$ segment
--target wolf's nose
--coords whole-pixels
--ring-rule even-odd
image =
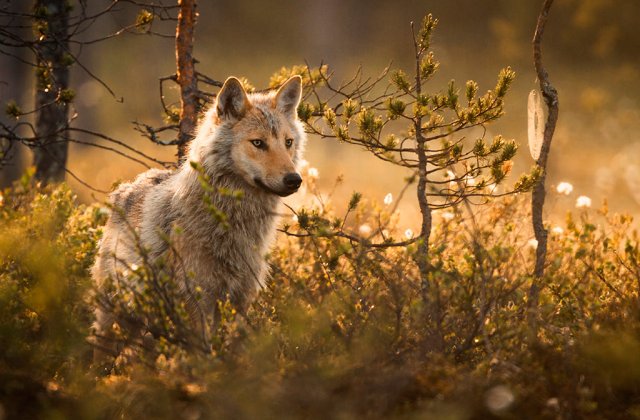
[[[289,189],[290,189],[294,190],[299,188],[302,182],[302,180],[301,176],[297,173],[289,173],[284,176],[283,181],[284,185]]]

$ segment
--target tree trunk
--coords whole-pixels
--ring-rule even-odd
[[[195,27],[197,18],[197,4],[196,0],[179,0],[180,11],[178,17],[178,22],[176,32],[176,50],[177,72],[177,82],[180,86],[181,102],[181,109],[179,125],[178,142],[178,160],[181,161],[185,158],[188,143],[192,140],[197,124],[198,106],[197,89],[197,77],[195,71],[195,60],[193,57],[193,47]]]
[[[35,177],[42,182],[58,182],[64,180],[68,151],[68,144],[65,139],[65,133],[68,122],[68,100],[67,96],[69,80],[68,39],[68,8],[66,0],[36,0],[34,12],[38,38],[35,44],[37,80],[35,106],[37,110],[36,121],[36,132],[38,140],[34,148],[34,162],[36,169]]]
[[[417,116],[413,122],[417,145],[416,152],[418,156],[418,172],[417,197],[421,214],[421,224],[420,237],[415,258],[420,274],[421,292],[425,307],[429,307],[429,288],[430,286],[428,277],[429,271],[429,258],[428,254],[429,246],[429,242],[432,226],[432,213],[428,201],[426,193],[427,183],[427,163],[426,140],[422,134],[422,116]],[[420,67],[424,53],[424,49],[414,34],[415,60],[415,82],[416,96],[420,97],[422,90],[422,80]],[[411,24],[412,32],[414,31],[412,22]]]
[[[25,48],[18,48],[14,52],[19,59],[4,60],[0,68],[0,103],[5,104],[12,100],[25,109],[27,103],[31,102],[29,97],[32,93],[31,86],[32,80],[30,72],[32,68],[23,62],[29,62],[32,58],[30,51]],[[12,143],[8,154],[0,157],[0,190],[9,187],[23,175],[26,166],[28,166],[27,157],[31,154],[26,147],[18,141],[12,140],[6,140]],[[17,15],[25,16],[29,14],[32,5],[21,2],[9,2],[3,11],[6,16]],[[30,39],[33,30],[26,25],[18,30],[17,26],[28,21],[24,18],[14,23],[10,30],[20,39]],[[10,127],[15,127],[17,121],[3,113],[0,117],[0,122]],[[1,134],[10,136],[10,132],[3,130]],[[5,144],[2,145],[4,151]]]
[[[536,329],[535,314],[537,309],[540,289],[539,283],[544,273],[544,266],[546,261],[548,232],[543,223],[543,208],[545,200],[545,186],[547,161],[559,111],[558,93],[549,80],[548,74],[543,65],[542,58],[541,42],[548,16],[553,0],[545,0],[541,11],[539,15],[533,41],[534,63],[541,90],[548,109],[548,113],[540,155],[536,163],[543,173],[532,191],[532,221],[535,237],[537,241],[534,277],[529,293],[529,315],[530,325]]]

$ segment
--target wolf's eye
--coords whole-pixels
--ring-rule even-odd
[[[291,147],[293,143],[293,139],[289,138],[285,140],[285,145],[288,149],[289,148]]]
[[[266,144],[263,140],[259,139],[254,139],[250,142],[257,148],[262,149],[266,148]]]

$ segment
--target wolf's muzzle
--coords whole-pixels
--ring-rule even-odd
[[[266,185],[262,180],[258,178],[253,178],[256,185],[268,192],[283,197],[290,195],[296,192],[301,185],[302,179],[299,174],[294,174],[298,178],[294,179],[289,177],[289,181],[288,185],[285,180],[286,180],[287,176],[292,174],[287,174],[283,179],[283,184],[285,188],[281,190],[277,190]]]
[[[299,174],[294,172],[295,173],[289,173],[285,175],[283,179],[283,183],[285,187],[291,190],[297,190],[300,186],[302,182],[302,178]]]

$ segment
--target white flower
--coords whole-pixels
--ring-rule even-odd
[[[301,170],[309,166],[309,162],[305,159],[303,159],[299,161],[298,166],[300,170]]]
[[[391,193],[388,193],[384,198],[383,203],[388,206],[389,205],[393,202],[393,197]]]
[[[458,186],[458,182],[456,180],[457,176],[456,175],[453,171],[449,170],[447,170],[446,173],[446,179],[450,180],[449,181],[448,186],[449,184],[449,188],[453,190],[454,189]]]
[[[308,176],[313,179],[317,179],[319,176],[319,172],[317,168],[313,167],[312,167],[308,169]]]
[[[443,212],[441,216],[445,221],[449,221],[453,219],[454,219],[455,215],[454,213],[450,212]]]
[[[364,236],[365,236],[369,235],[372,231],[372,228],[367,224],[362,224],[359,228],[359,233]]]
[[[407,239],[409,239],[413,238],[414,234],[412,230],[410,229],[406,229],[408,230],[405,230],[404,234]]]
[[[579,208],[586,208],[591,207],[592,203],[592,199],[586,196],[579,196],[576,201],[576,207]]]
[[[559,194],[570,195],[573,190],[573,185],[567,182],[561,182],[556,186],[556,190]]]
[[[552,233],[560,235],[561,234],[564,232],[563,228],[559,226],[556,226],[552,228]]]
[[[538,242],[534,237],[527,242],[527,245],[533,249],[537,249],[538,243]]]
[[[133,263],[130,267],[132,271],[137,271],[139,267],[137,264]]]
[[[294,223],[297,223],[298,221],[298,217],[295,213],[291,218]]]

